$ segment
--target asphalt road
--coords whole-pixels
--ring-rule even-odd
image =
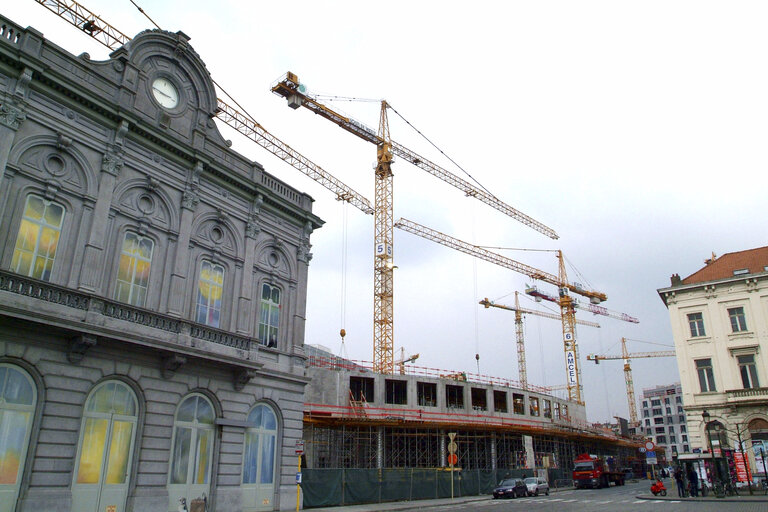
[[[641,500],[636,498],[637,494],[650,495],[648,480],[634,483],[628,483],[624,486],[601,489],[571,489],[552,493],[545,496],[498,500],[489,496],[487,500],[430,508],[430,511],[528,512],[624,512],[628,511],[669,512],[764,512],[768,509],[767,503],[755,502],[751,503],[722,501],[716,502],[702,502],[694,503],[686,499],[672,500]],[[674,489],[669,489],[670,497],[677,493]]]

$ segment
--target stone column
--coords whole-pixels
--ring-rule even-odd
[[[16,132],[26,118],[26,113],[21,103],[11,100],[3,102],[0,106],[0,186],[2,183],[9,154],[14,142]]]
[[[263,197],[259,193],[253,203],[245,231],[245,250],[244,261],[237,308],[237,321],[236,329],[238,333],[245,334],[250,334],[250,319],[253,317],[252,312],[252,293],[253,271],[256,256],[255,251],[257,238],[261,230],[259,222],[260,207],[263,201]]]
[[[92,221],[82,260],[79,289],[94,293],[100,289],[100,277],[103,270],[104,260],[104,250],[107,227],[109,222],[109,212],[112,202],[115,184],[117,178],[124,164],[123,139],[128,129],[128,121],[122,121],[117,130],[114,144],[109,144],[102,160],[100,179],[97,200],[91,216]]]
[[[293,337],[294,345],[303,345],[305,340],[306,307],[306,303],[308,280],[308,266],[312,258],[310,241],[310,236],[313,230],[311,223],[307,221],[302,231],[301,239],[297,251],[297,267],[298,271],[296,293],[296,306],[293,321]]]
[[[198,188],[199,184],[199,178],[203,166],[202,162],[198,162],[192,175],[192,182],[188,184],[182,198],[181,208],[182,208],[174,268],[171,275],[170,290],[168,301],[168,314],[175,316],[182,316],[183,312],[185,285],[189,260],[189,244],[191,236],[191,226],[195,210],[199,202]]]

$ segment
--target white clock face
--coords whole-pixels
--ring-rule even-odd
[[[157,78],[152,84],[152,91],[155,99],[160,105],[168,109],[174,108],[178,105],[179,97],[176,87],[166,78]]]

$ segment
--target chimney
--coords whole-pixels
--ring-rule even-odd
[[[676,273],[672,275],[670,279],[671,281],[671,286],[676,286],[681,284],[681,279],[679,275],[679,274]]]

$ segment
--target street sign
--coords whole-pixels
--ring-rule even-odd
[[[645,447],[641,447],[638,449],[640,453],[646,453],[647,451]]]
[[[448,450],[450,454],[454,454],[456,452],[457,448],[457,443],[456,443],[453,441],[451,441],[448,445]]]
[[[646,464],[651,465],[655,465],[658,463],[657,460],[656,453],[651,451],[647,451],[649,452],[646,452]]]
[[[655,446],[655,444],[650,440],[645,443],[645,447],[647,451],[651,451],[654,450]]]
[[[449,465],[454,466],[456,465],[458,461],[458,457],[457,454],[453,453],[452,453],[448,455],[448,461]]]
[[[304,441],[302,440],[297,440],[295,446],[295,451],[296,455],[302,455],[304,451]]]
[[[301,484],[302,482],[302,474],[301,472],[297,472],[296,475],[296,484]]]

